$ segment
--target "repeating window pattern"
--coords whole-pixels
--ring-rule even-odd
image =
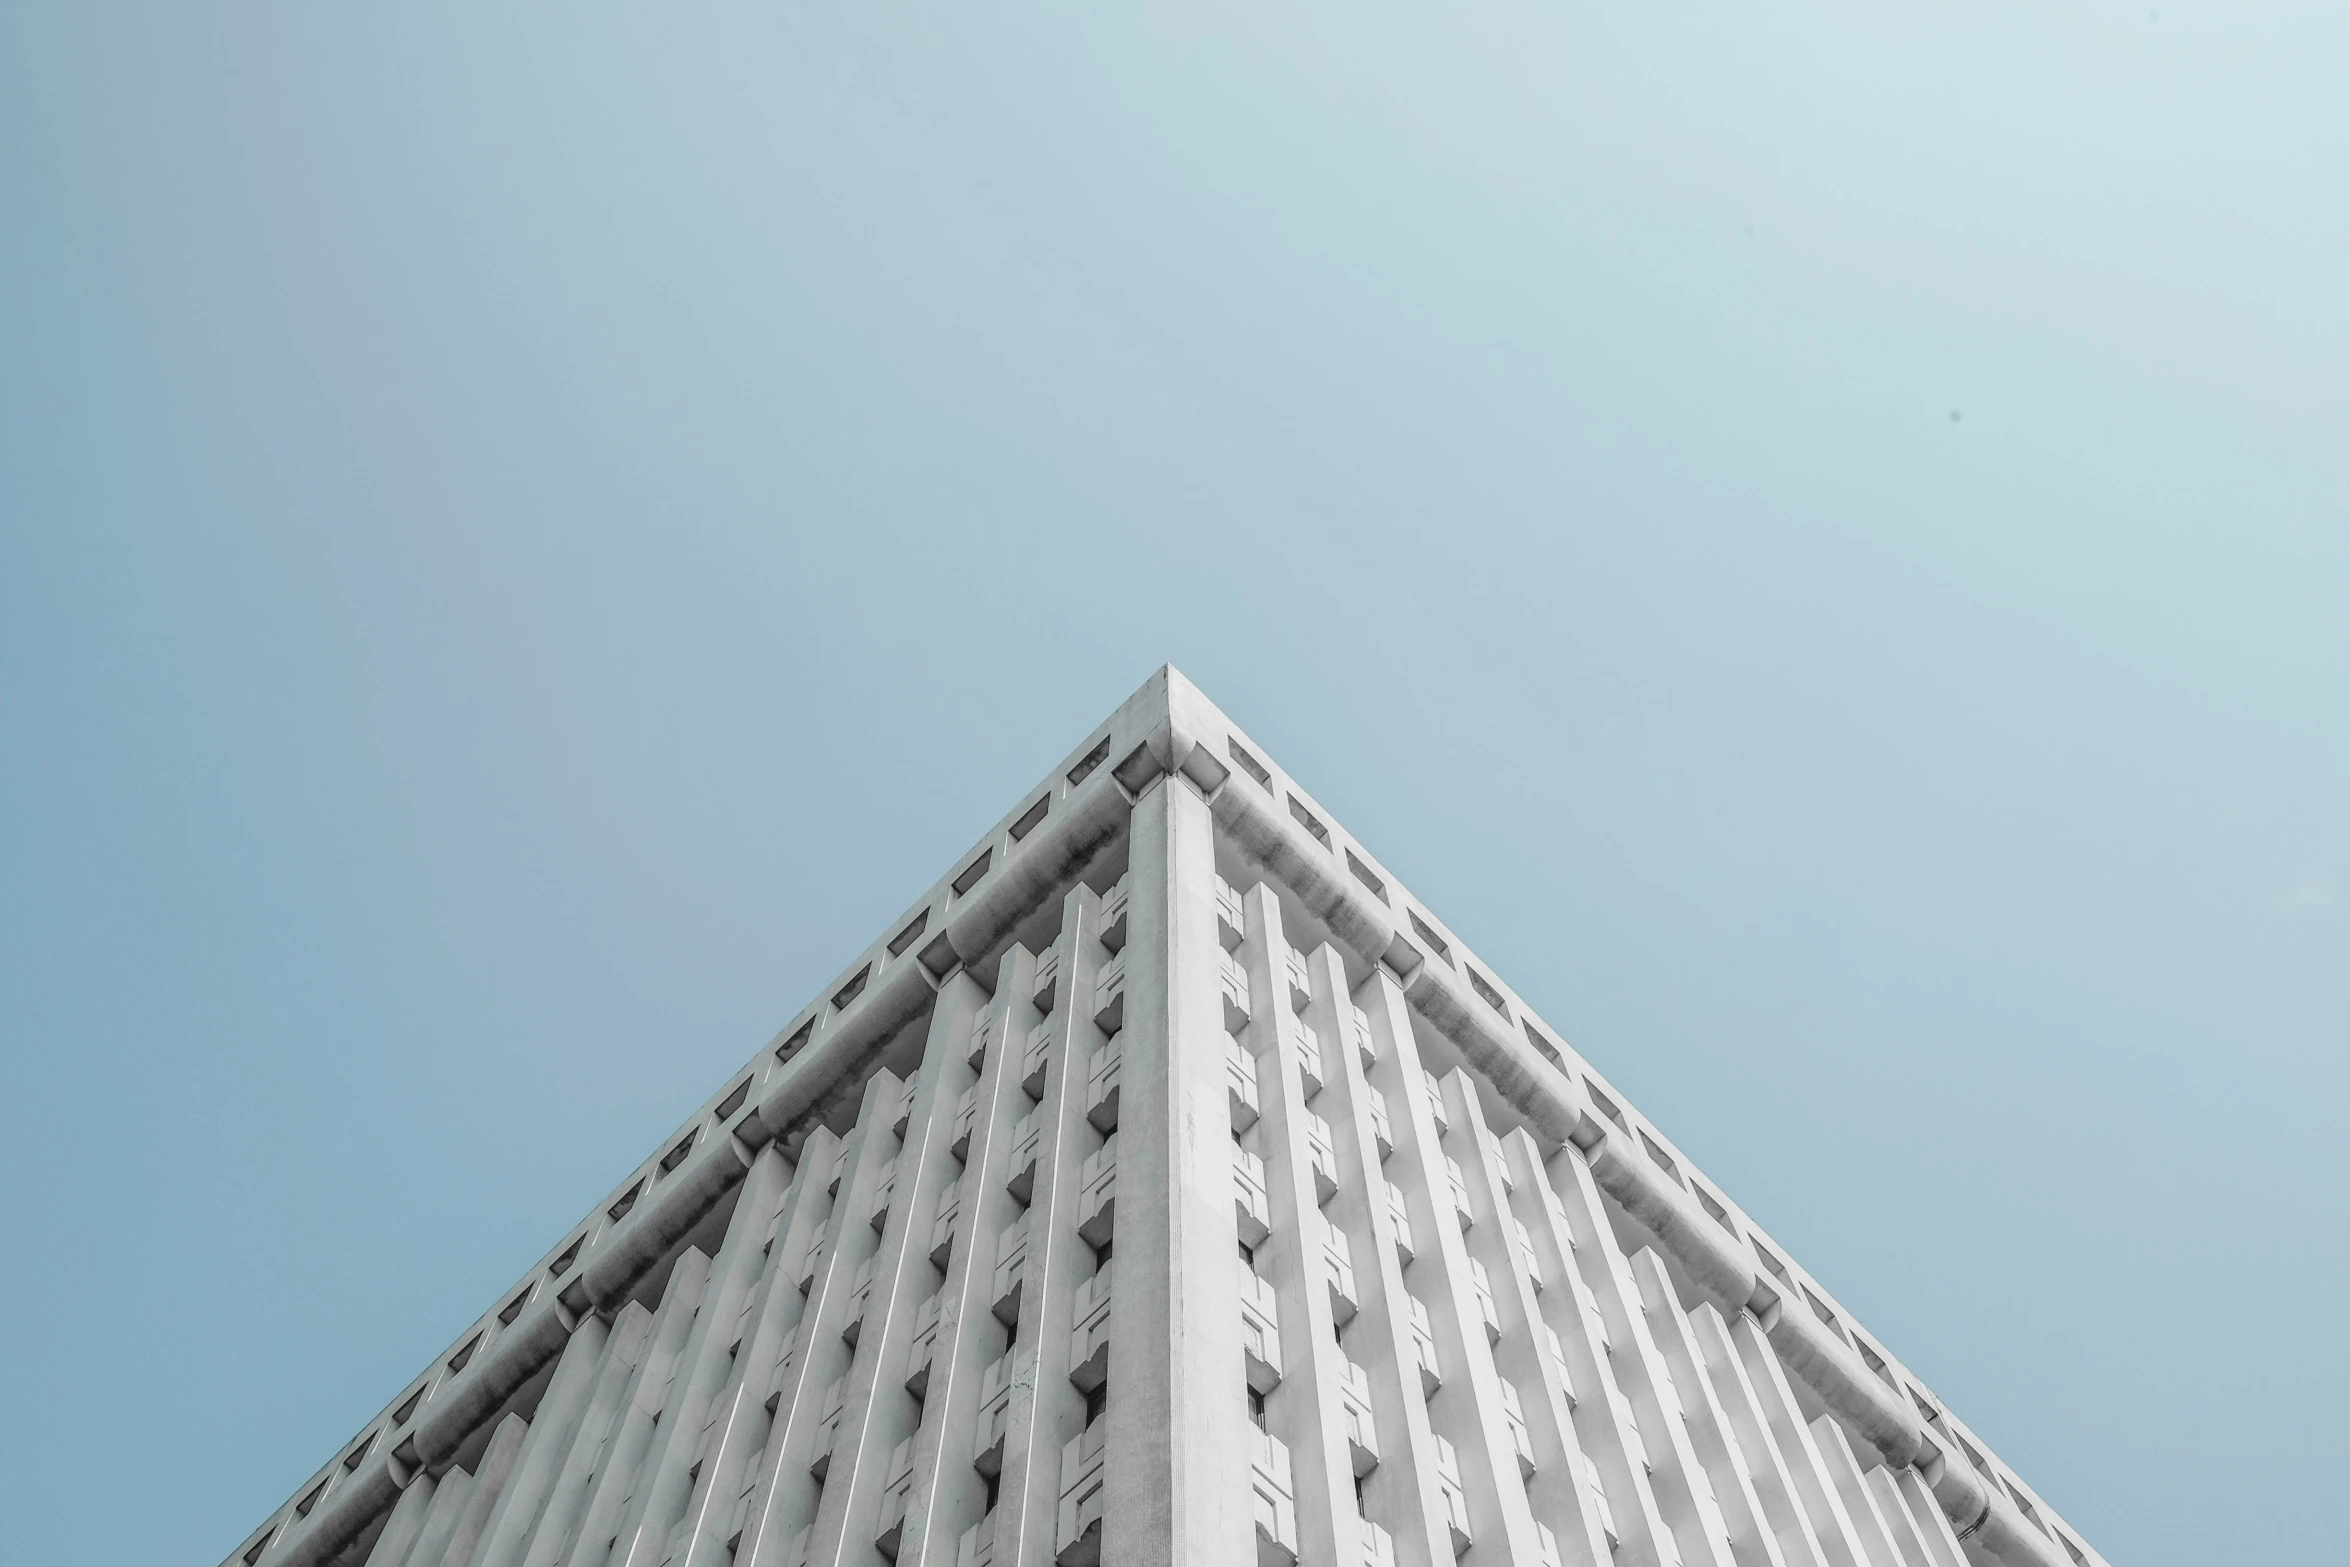
[[[1260,1564],[1511,1562],[2028,1564],[2101,1561],[1575,1054],[1323,810],[1234,732],[1185,753],[1149,723],[1173,698],[1144,691],[709,1103],[228,1560],[426,1567],[1097,1566],[1148,1440],[1197,1445],[1231,1482],[1207,1504]],[[1498,1022],[1568,1113],[1569,1135],[1544,1137],[1459,1040]],[[1152,790],[1184,791],[1212,832],[1142,876],[1127,865]],[[1398,943],[1372,956],[1347,944],[1334,889],[1377,905]],[[1194,1431],[1146,1430],[1138,1399],[1168,1367]],[[1167,1272],[1165,1214],[1178,1211],[1206,1275]]]

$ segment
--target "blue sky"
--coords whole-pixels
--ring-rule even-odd
[[[2350,221],[2350,12],[2260,3],[1225,5],[1086,8],[141,6],[95,3],[0,10],[0,1164],[18,1221],[0,1307],[0,1496],[24,1561],[215,1561],[1158,662],[1195,677],[2119,1564],[2318,1560],[2337,1553],[2350,1132]]]

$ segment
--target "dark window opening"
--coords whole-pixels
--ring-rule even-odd
[[[716,1108],[714,1114],[716,1119],[721,1122],[728,1120],[738,1111],[746,1100],[751,1086],[751,1080],[746,1078],[732,1089]]]
[[[1259,785],[1270,790],[1271,776],[1268,769],[1234,740],[1228,738],[1228,752],[1232,759]]]
[[[610,1221],[617,1222],[626,1216],[633,1208],[642,1190],[644,1184],[640,1181],[627,1190],[607,1211]]]
[[[662,1159],[659,1166],[660,1172],[664,1175],[671,1173],[686,1160],[694,1145],[696,1134],[690,1133]]]
[[[586,1237],[582,1235],[574,1240],[555,1260],[549,1267],[549,1277],[561,1277],[576,1261]]]
[[[1351,850],[1346,850],[1345,860],[1350,871],[1361,884],[1383,903],[1386,902],[1386,889],[1383,880],[1370,870]]]
[[[1554,1066],[1564,1070],[1565,1064],[1562,1054],[1529,1020],[1521,1019],[1525,1035],[1533,1048]]]
[[[1049,794],[1040,799],[1014,822],[1009,829],[1010,835],[1015,841],[1022,840],[1044,820],[1050,809],[1051,798]]]
[[[802,1023],[776,1050],[778,1062],[787,1062],[809,1042],[816,1020],[812,1017]]]
[[[1328,829],[1301,804],[1295,796],[1290,796],[1287,802],[1290,815],[1326,849],[1330,847],[1331,841]]]
[[[1249,1416],[1252,1423],[1262,1430],[1267,1428],[1265,1395],[1258,1392],[1253,1387],[1247,1389],[1247,1396]]]
[[[450,1373],[455,1374],[464,1370],[482,1340],[478,1334],[466,1342],[446,1365]]]
[[[1476,970],[1464,966],[1464,970],[1475,993],[1492,1008],[1507,1019],[1509,1012],[1498,989]]]
[[[1438,958],[1450,965],[1452,961],[1448,944],[1432,930],[1416,911],[1411,911],[1410,922],[1414,931]]]
[[[396,1409],[392,1417],[394,1426],[404,1425],[413,1415],[426,1394],[426,1388],[420,1386]]]
[[[510,1326],[520,1315],[530,1299],[531,1292],[527,1288],[499,1312],[499,1320],[502,1325]]]
[[[1070,770],[1066,776],[1071,786],[1079,785],[1106,760],[1110,745],[1110,738],[1105,736],[1077,763]]]
[[[871,968],[870,963],[857,972],[832,998],[832,1005],[837,1010],[845,1010],[862,992],[870,976]]]
[[[1097,1421],[1106,1411],[1108,1387],[1106,1382],[1085,1393],[1085,1424],[1089,1427]]]
[[[923,934],[927,926],[930,911],[926,907],[888,943],[888,951],[893,958],[900,956]]]
[[[992,847],[982,853],[979,857],[954,878],[950,888],[956,896],[966,895],[987,873],[992,862]]]

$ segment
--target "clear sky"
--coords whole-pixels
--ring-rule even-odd
[[[12,1219],[0,1292],[0,1505],[15,1562],[209,1563],[221,1557],[1156,665],[1173,660],[1256,735],[2119,1565],[2339,1560],[2350,1266],[2350,10],[2229,0],[955,6],[18,3],[0,7],[0,1165]]]

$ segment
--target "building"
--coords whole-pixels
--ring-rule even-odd
[[[1172,669],[1159,672],[662,1145],[353,1437],[223,1567],[1063,1567],[1623,1564],[1627,1567],[2061,1567],[2103,1559],[1252,741]]]

